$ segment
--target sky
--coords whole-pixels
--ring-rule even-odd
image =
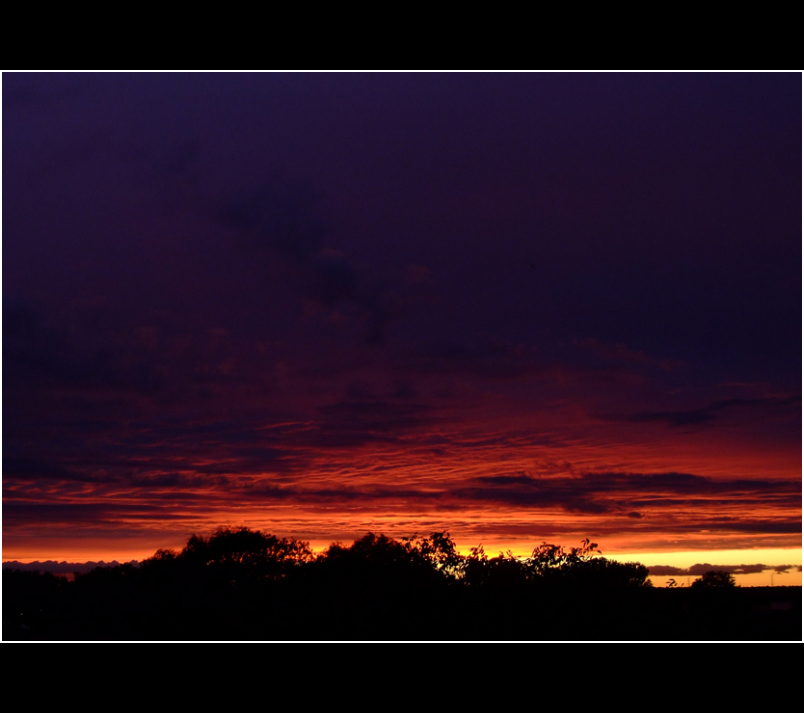
[[[589,536],[607,553],[666,553],[668,567],[680,553],[745,552],[745,565],[774,550],[801,566],[802,150],[801,73],[10,73],[2,75],[2,547],[4,560],[142,558],[223,526],[246,526],[323,545],[376,532],[398,537],[447,530],[460,545],[527,553],[543,541],[572,546]]]

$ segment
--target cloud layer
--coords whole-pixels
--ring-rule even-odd
[[[5,170],[3,244],[3,556],[49,558],[48,543],[172,539],[230,522],[328,541],[373,528],[396,532],[448,529],[468,541],[595,537],[638,547],[800,546],[801,484],[801,103],[799,75],[9,74],[3,76]]]

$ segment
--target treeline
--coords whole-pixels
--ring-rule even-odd
[[[797,607],[767,607],[768,616],[726,578],[702,578],[700,586],[685,590],[652,589],[645,565],[607,560],[588,539],[577,549],[543,543],[527,558],[517,558],[510,553],[489,557],[481,546],[462,556],[447,532],[399,540],[371,533],[349,545],[333,544],[323,553],[315,555],[307,543],[250,530],[221,528],[208,538],[193,535],[181,551],[161,550],[138,566],[126,564],[76,574],[73,582],[55,575],[8,570],[3,573],[3,635],[4,639],[95,640],[554,640],[797,639],[801,632],[800,587]]]

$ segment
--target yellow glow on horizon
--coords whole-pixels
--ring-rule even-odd
[[[735,549],[644,552],[603,554],[608,558],[623,562],[639,562],[647,566],[654,565],[663,565],[681,567],[689,567],[695,564],[709,563],[715,565],[764,564],[771,566],[789,564],[802,564],[802,548],[760,548],[758,549]]]
[[[715,567],[720,566],[764,564],[770,568],[782,565],[793,565],[793,568],[784,573],[775,572],[770,569],[757,573],[743,574],[735,574],[735,581],[741,587],[762,586],[802,586],[802,569],[796,569],[795,565],[802,566],[802,548],[764,548],[760,549],[693,550],[689,551],[670,552],[616,553],[607,558],[622,562],[638,562],[648,567],[660,565],[687,568],[697,564],[709,564]],[[687,586],[701,575],[682,575],[658,575],[650,577],[655,586],[665,586],[668,580],[674,579],[679,586]]]
[[[601,545],[603,557],[622,562],[637,562],[647,566],[670,566],[685,569],[697,564],[709,564],[713,566],[762,564],[771,567],[782,565],[794,565],[787,573],[779,573],[768,570],[759,573],[735,575],[737,583],[741,586],[802,586],[802,572],[795,567],[802,564],[802,548],[715,549],[707,550],[628,551],[613,552]],[[26,548],[3,548],[3,561],[17,561],[25,563],[51,561],[75,563],[143,560],[153,556],[157,549],[168,548],[179,550],[186,544],[186,536],[172,542],[162,534],[154,534],[149,544],[124,539],[114,540],[96,538],[54,546],[54,542],[40,543],[28,542]],[[539,542],[531,541],[526,544],[520,540],[511,543],[500,537],[479,542],[461,538],[456,540],[459,552],[467,556],[472,548],[482,544],[488,558],[510,551],[516,557],[528,557]],[[652,577],[655,586],[663,586],[672,577],[682,586],[687,586],[700,575],[659,575]],[[338,541],[347,546],[356,538],[308,539],[315,553],[323,552],[332,543]],[[580,541],[566,542],[561,543],[567,548],[580,546]],[[371,528],[376,532],[381,532],[383,528]]]

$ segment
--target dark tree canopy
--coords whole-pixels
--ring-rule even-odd
[[[750,589],[737,588],[730,573],[710,571],[693,584],[694,593],[683,589],[652,589],[645,565],[607,560],[588,539],[575,549],[543,543],[528,558],[515,557],[510,551],[489,557],[481,545],[462,556],[447,531],[398,539],[370,532],[349,545],[335,544],[316,556],[307,543],[244,528],[220,528],[208,537],[192,535],[181,552],[161,549],[138,567],[132,564],[97,568],[72,580],[8,571],[3,574],[3,629],[10,638],[53,639],[222,640],[435,640],[786,639],[800,636],[800,591],[790,607],[772,609]]]
[[[725,571],[718,571],[712,570],[705,573],[699,578],[693,581],[691,586],[696,588],[707,589],[711,588],[718,589],[737,587],[734,576],[730,573]]]
[[[158,561],[170,561],[174,559],[179,563],[190,565],[203,565],[266,577],[278,577],[286,575],[296,566],[312,561],[314,557],[308,543],[292,539],[281,538],[245,527],[237,528],[219,528],[208,538],[192,535],[183,550],[177,554],[164,550],[158,550],[152,559]]]

